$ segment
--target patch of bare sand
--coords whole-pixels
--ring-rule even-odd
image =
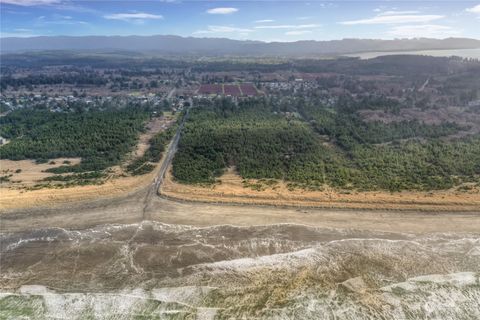
[[[161,117],[153,118],[146,126],[146,132],[140,135],[138,143],[136,149],[132,153],[132,157],[138,158],[143,156],[149,147],[149,140],[156,134],[169,128],[176,120],[174,116],[170,114],[167,114]]]
[[[103,184],[99,185],[76,186],[61,189],[53,188],[47,188],[29,191],[20,189],[4,188],[0,188],[0,209],[30,208],[34,207],[55,205],[61,203],[81,201],[93,199],[114,197],[129,193],[144,187],[150,183],[158,172],[159,166],[157,169],[148,174],[130,177],[115,178],[108,180]]]
[[[460,192],[452,190],[429,192],[398,192],[394,193],[384,192],[371,192],[339,191],[328,187],[323,191],[309,191],[301,189],[289,190],[286,183],[280,182],[270,186],[264,186],[261,191],[252,190],[252,188],[243,186],[243,179],[230,169],[219,179],[220,183],[210,186],[186,185],[173,181],[170,169],[159,192],[164,195],[173,199],[197,201],[212,203],[229,203],[308,207],[367,209],[416,210],[435,211],[480,211],[480,191],[478,187],[466,192]],[[259,181],[250,180],[251,185]]]

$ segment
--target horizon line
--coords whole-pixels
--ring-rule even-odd
[[[235,41],[242,42],[276,43],[284,43],[307,42],[305,41],[314,42],[329,42],[334,41],[357,40],[365,40],[388,41],[411,40],[419,40],[423,39],[434,40],[461,39],[475,40],[480,41],[480,39],[468,37],[453,37],[451,36],[443,38],[427,37],[398,38],[387,39],[377,38],[344,38],[324,40],[308,39],[304,39],[291,41],[265,40],[241,39],[234,39],[226,37],[205,37],[185,36],[170,34],[163,34],[141,35],[136,34],[124,35],[35,35],[22,37],[14,36],[9,36],[3,37],[0,33],[0,39],[24,39],[47,38],[59,38],[63,37],[72,38],[101,37],[145,37],[143,38],[160,36],[167,37],[176,37],[186,39],[218,39]]]

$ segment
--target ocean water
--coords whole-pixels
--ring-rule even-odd
[[[475,49],[467,49],[445,50],[433,50],[411,51],[402,51],[380,52],[369,52],[350,54],[346,54],[345,56],[355,57],[359,57],[361,59],[369,59],[374,58],[379,56],[390,55],[400,55],[404,54],[415,55],[425,55],[439,57],[460,56],[458,57],[480,59],[480,47]]]
[[[480,319],[480,235],[440,233],[420,235],[309,227],[290,224],[244,227],[226,225],[203,228],[146,221],[134,224],[110,224],[82,230],[68,230],[57,228],[42,229],[21,233],[1,235],[0,319],[287,319]]]

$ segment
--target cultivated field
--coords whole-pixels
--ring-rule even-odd
[[[202,84],[198,90],[198,94],[207,95],[222,95],[238,97],[239,96],[256,96],[260,95],[260,94],[253,84],[249,83],[243,83],[241,84]]]

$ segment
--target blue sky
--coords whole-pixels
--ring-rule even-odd
[[[112,0],[103,1],[73,0],[0,0],[1,18],[1,37],[16,36],[23,37],[45,35],[144,35],[162,34],[201,37],[220,37],[269,41],[326,40],[349,38],[370,38],[383,39],[425,37],[441,38],[452,37],[468,37],[480,39],[480,1],[328,1],[184,1],[166,0],[134,1]]]

